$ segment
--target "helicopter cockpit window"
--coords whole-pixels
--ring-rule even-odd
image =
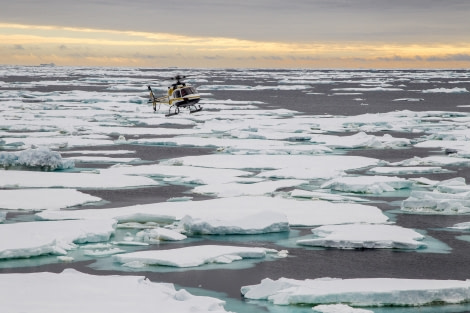
[[[181,95],[180,90],[177,90],[173,92],[173,97],[176,98],[181,98]]]

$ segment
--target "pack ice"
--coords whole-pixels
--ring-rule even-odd
[[[141,313],[153,313],[162,308],[168,312],[200,312],[223,313],[227,312],[224,308],[225,302],[215,298],[204,296],[194,296],[184,289],[177,290],[173,284],[153,282],[142,276],[94,275],[82,273],[71,269],[67,269],[60,273],[49,273],[45,272],[21,274],[3,274],[0,283],[0,294],[2,294],[2,311],[12,313],[66,312],[70,313],[95,312],[102,312],[125,313],[137,311]]]
[[[368,278],[346,279],[325,278],[298,280],[283,278],[276,280],[267,278],[262,280],[260,284],[241,287],[241,292],[246,299],[265,300],[277,305],[315,304],[335,304],[342,303],[354,306],[370,307],[377,306],[419,306],[440,303],[453,304],[466,302],[470,300],[470,281],[448,280],[432,280],[381,278]]]

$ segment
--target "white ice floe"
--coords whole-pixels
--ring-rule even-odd
[[[38,147],[40,148],[30,149],[14,152],[0,152],[0,167],[8,168],[11,167],[17,167],[34,168],[50,170],[74,168],[74,164],[73,160],[67,160],[62,158],[59,152],[53,151],[46,147]]]
[[[470,186],[465,183],[465,179],[461,177],[458,177],[439,182],[434,182],[428,186],[435,188],[431,191],[425,191],[413,190],[407,199],[403,200],[401,206],[401,210],[416,213],[439,214],[465,214],[470,212]]]
[[[238,182],[219,184],[214,184],[199,186],[195,187],[192,191],[198,194],[205,194],[216,195],[219,197],[251,196],[270,194],[281,188],[295,187],[307,183],[309,181],[288,179],[287,179],[273,181],[273,180],[249,183],[236,183]]]
[[[455,88],[440,88],[428,89],[421,91],[424,93],[468,93],[469,91],[465,88],[453,87]]]
[[[215,245],[203,245],[199,246],[193,246],[173,249],[140,251],[116,255],[113,258],[124,266],[136,267],[138,265],[142,266],[153,265],[157,265],[177,267],[195,267],[212,263],[227,264],[247,258],[253,259],[254,258],[261,259],[265,258],[268,254],[277,254],[278,250],[256,247],[223,246]]]
[[[369,135],[364,132],[360,132],[350,136],[340,136],[317,134],[319,135],[312,135],[310,142],[315,143],[322,144],[327,146],[331,148],[340,149],[374,148],[393,148],[407,146],[411,143],[409,139],[397,138],[392,137],[390,134],[386,134],[381,137],[373,135]]]
[[[413,230],[394,225],[378,225],[356,224],[350,224],[348,225],[327,225],[318,227],[312,230],[314,238],[297,240],[297,244],[302,245],[309,246],[332,247],[342,249],[356,249],[360,248],[381,249],[417,249],[427,246],[419,241],[424,239],[424,236]]]
[[[470,163],[470,159],[461,157],[445,156],[429,156],[424,158],[416,157],[398,162],[392,163],[389,165],[398,166],[456,166],[463,165],[468,166]]]
[[[402,211],[416,213],[439,214],[447,215],[458,214],[465,214],[470,213],[470,192],[459,193],[455,194],[443,193],[436,191],[412,191],[409,197],[402,201],[401,208]]]
[[[376,167],[369,169],[368,173],[369,172],[373,174],[390,175],[403,175],[416,174],[420,174],[439,173],[445,170],[438,166],[403,166],[405,167],[398,166],[395,167]]]
[[[277,212],[269,211],[263,211],[261,212],[244,216],[238,219],[224,219],[223,217],[216,219],[206,219],[194,218],[189,215],[183,217],[179,223],[179,227],[189,234],[215,234],[219,235],[236,234],[260,234],[265,233],[289,231],[289,224],[286,215]]]
[[[357,193],[367,193],[376,194],[394,191],[400,189],[410,188],[412,186],[412,182],[403,178],[384,176],[346,176],[342,177],[338,177],[324,183],[320,188],[328,188],[333,190]]]
[[[322,191],[310,191],[295,189],[290,193],[291,197],[298,198],[318,199],[336,202],[367,202],[370,200],[357,197],[347,196],[342,195],[338,194],[333,194],[328,192]]]
[[[55,172],[20,171],[12,170],[0,170],[0,188],[50,188],[54,187],[71,188],[107,189],[146,186],[155,186],[160,184],[150,178],[138,176],[124,175],[110,173],[106,174]]]
[[[225,301],[205,296],[195,296],[183,289],[177,290],[173,284],[152,282],[142,276],[94,275],[82,273],[71,269],[67,269],[60,273],[41,272],[37,273],[3,274],[0,283],[0,294],[2,294],[2,311],[13,313],[27,312],[31,313],[48,312],[66,312],[71,313],[94,312],[102,312],[125,313],[138,311],[140,313],[153,313],[162,308],[168,312],[192,313],[190,312],[222,313],[227,312],[224,308]]]
[[[84,204],[101,201],[102,199],[98,197],[92,196],[74,189],[66,189],[60,188],[56,189],[44,188],[39,189],[26,189],[4,190],[0,190],[0,209],[13,210],[30,210],[34,211],[49,210],[57,210]]]
[[[248,176],[253,174],[251,172],[234,169],[208,168],[189,166],[172,166],[157,164],[152,164],[150,165],[141,165],[137,166],[121,165],[117,165],[110,168],[100,170],[100,173],[105,174],[152,176],[170,177],[182,183],[203,184],[212,184],[233,182],[241,180],[243,176]]]
[[[75,247],[75,243],[81,243],[107,241],[114,232],[114,228],[116,223],[114,220],[72,220],[68,221],[54,221],[26,222],[0,225],[0,238],[7,238],[9,239],[0,241],[0,259],[26,257],[36,256],[46,254],[52,254],[65,255],[67,252]]]
[[[325,313],[374,313],[373,311],[365,309],[355,308],[349,306],[345,304],[327,304],[325,305],[317,305],[312,308],[314,312]]]
[[[313,226],[333,224],[366,223],[386,223],[388,219],[379,208],[372,206],[355,203],[333,203],[319,200],[313,201],[268,197],[233,197],[198,201],[170,202],[105,209],[91,209],[67,211],[45,211],[35,214],[40,218],[47,220],[88,219],[114,219],[120,222],[145,222],[170,223],[181,220],[184,216],[189,215],[194,219],[211,220],[217,219],[236,220],[267,210],[285,214],[291,226]]]
[[[183,240],[187,238],[186,236],[177,231],[160,227],[155,227],[157,228],[145,229],[141,231],[136,234],[136,239],[146,243],[158,243],[161,241],[178,241]]]
[[[448,228],[459,230],[470,230],[470,222],[461,222],[463,223],[459,223],[452,225],[454,226],[452,226]]]
[[[246,299],[265,300],[278,305],[313,304],[333,304],[346,303],[352,306],[368,307],[373,306],[421,306],[436,303],[456,304],[470,301],[470,281],[447,280],[411,279],[379,278],[368,278],[346,279],[325,278],[298,280],[283,278],[276,280],[267,278],[262,280],[260,284],[242,287],[241,291]]]

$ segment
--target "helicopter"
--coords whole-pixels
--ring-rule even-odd
[[[161,105],[161,104],[165,104],[169,106],[169,111],[165,116],[169,116],[176,115],[180,113],[180,108],[188,108],[190,113],[200,112],[202,108],[198,103],[201,98],[195,87],[189,85],[181,81],[187,76],[177,75],[170,79],[177,81],[170,86],[169,85],[167,94],[156,97],[150,85],[148,85],[148,89],[150,93],[148,102],[153,104],[154,111],[157,111],[156,107],[157,103]]]

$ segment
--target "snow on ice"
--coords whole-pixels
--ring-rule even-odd
[[[209,221],[216,219],[237,221],[267,210],[278,213],[278,223],[284,223],[283,213],[287,218],[290,226],[314,226],[332,224],[359,223],[384,223],[388,221],[388,217],[377,207],[355,203],[334,203],[320,200],[314,201],[306,201],[275,197],[247,197],[222,198],[199,201],[181,202],[168,202],[107,209],[90,209],[67,211],[45,211],[35,214],[40,218],[47,220],[90,219],[114,219],[121,223],[128,222],[164,222],[169,223],[182,220],[186,215],[194,219]]]
[[[46,147],[40,147],[35,149],[31,149],[15,152],[0,152],[0,166],[6,168],[14,167],[37,168],[47,170],[66,169],[75,167],[73,160],[67,160],[62,158],[59,152],[53,151]]]
[[[410,188],[412,186],[412,182],[403,178],[375,175],[377,176],[347,176],[335,178],[324,183],[321,188],[347,192],[376,194],[394,191],[400,189]]]
[[[98,197],[92,196],[74,189],[67,189],[59,188],[55,189],[49,188],[42,188],[40,189],[24,189],[4,190],[0,190],[0,209],[13,210],[29,210],[33,211],[50,210],[55,210],[101,201],[102,199]]]
[[[347,279],[326,278],[299,280],[284,278],[273,280],[267,278],[262,280],[260,284],[242,287],[241,291],[246,299],[265,300],[278,305],[315,304],[337,304],[344,303],[353,306],[369,307],[374,306],[419,306],[437,303],[455,304],[470,301],[470,281],[448,280],[432,280],[381,278],[369,278]]]
[[[278,251],[273,249],[269,249],[257,247],[220,246],[218,245],[202,245],[200,246],[193,246],[173,249],[140,251],[115,255],[114,259],[125,266],[132,267],[143,267],[149,265],[156,265],[178,267],[195,267],[212,263],[226,264],[241,260],[245,258],[252,258],[263,259],[269,254],[277,255]]]
[[[41,272],[37,273],[3,274],[0,283],[0,294],[2,294],[2,311],[13,313],[28,312],[33,313],[46,312],[66,312],[71,313],[94,312],[102,312],[125,313],[138,311],[140,313],[152,313],[162,307],[169,312],[200,312],[223,313],[227,312],[224,308],[225,302],[215,298],[204,296],[194,296],[184,289],[177,290],[173,284],[152,282],[143,276],[93,275],[82,273],[68,268],[61,273]]]
[[[347,225],[327,225],[318,227],[312,230],[314,238],[308,239],[302,239],[297,241],[298,245],[312,246],[331,247],[343,249],[358,249],[362,248],[377,249],[388,249],[392,248],[401,249],[418,249],[426,246],[424,243],[418,242],[425,237],[414,230],[404,228],[396,225],[378,225],[356,224],[351,224]]]
[[[113,220],[72,220],[68,221],[55,221],[33,222],[26,222],[0,225],[0,238],[7,238],[9,239],[0,241],[0,259],[12,258],[29,257],[48,254],[66,255],[67,251],[76,248],[75,244],[80,243],[108,241],[110,237],[114,232],[116,222]]]

